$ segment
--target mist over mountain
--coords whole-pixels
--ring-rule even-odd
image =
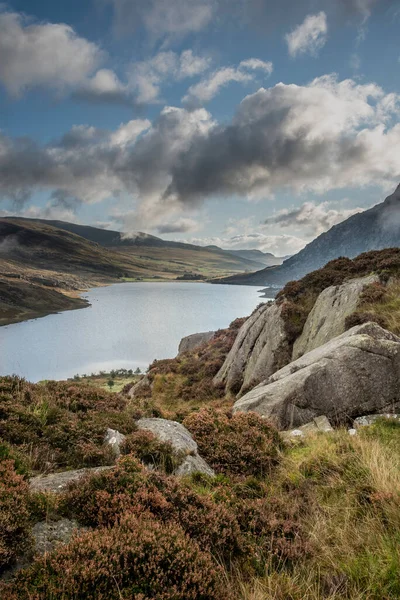
[[[363,212],[355,214],[319,236],[298,253],[284,261],[281,266],[265,268],[252,274],[247,274],[229,277],[219,282],[246,285],[271,285],[282,286],[288,281],[301,278],[306,274],[323,266],[328,262],[341,256],[352,258],[366,251],[400,246],[400,184],[394,192],[382,202]]]

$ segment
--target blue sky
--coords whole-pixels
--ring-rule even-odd
[[[130,233],[141,230],[172,239],[218,244],[228,248],[257,248],[283,255],[295,252],[317,235],[347,217],[382,200],[400,182],[400,2],[396,0],[242,0],[94,0],[82,1],[16,0],[0,6],[0,213],[69,220],[119,229]]]

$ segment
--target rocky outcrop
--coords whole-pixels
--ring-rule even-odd
[[[345,324],[346,318],[356,310],[362,293],[366,286],[379,280],[378,276],[373,275],[366,277],[352,280],[337,286],[331,286],[322,291],[318,297],[308,317],[300,337],[295,341],[293,349],[293,360],[322,345],[334,338],[342,334],[346,329]]]
[[[178,355],[189,351],[197,348],[201,346],[211,340],[215,334],[215,331],[210,331],[208,332],[196,333],[185,337],[181,340],[178,351]]]
[[[90,474],[98,473],[102,471],[106,471],[113,468],[112,466],[102,466],[104,467],[99,467],[67,471],[58,473],[54,473],[46,475],[41,475],[31,478],[29,483],[31,491],[39,491],[43,492],[50,491],[56,493],[60,493],[65,490],[69,483],[78,481],[83,476]]]
[[[238,335],[222,367],[214,379],[215,384],[225,383],[227,392],[242,394],[267,378],[290,360],[290,350],[285,331],[284,322],[281,316],[282,307],[275,303],[261,305],[246,321],[239,331]]]
[[[176,475],[185,475],[196,472],[200,472],[209,475],[214,475],[214,472],[198,453],[197,443],[196,443],[187,429],[181,424],[177,422],[158,418],[144,418],[137,421],[138,428],[149,431],[162,441],[170,443],[176,452],[185,454],[185,458],[174,473]]]
[[[120,447],[123,442],[126,438],[126,436],[118,431],[107,427],[106,435],[105,433],[104,443],[109,445],[112,449],[115,456],[120,456]]]
[[[378,412],[393,412],[400,404],[400,338],[373,323],[367,323],[355,327],[318,348],[311,351],[274,374],[235,403],[234,411],[254,411],[275,421],[279,429],[287,429],[301,426],[321,415],[326,415],[333,424],[344,423],[361,415]]]

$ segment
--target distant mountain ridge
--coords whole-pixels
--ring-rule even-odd
[[[251,274],[236,275],[216,281],[214,283],[223,283],[264,286],[282,286],[289,281],[299,279],[308,273],[322,267],[328,262],[341,256],[352,258],[364,252],[368,251],[400,246],[400,184],[394,192],[383,201],[369,209],[350,217],[319,236],[298,253],[284,261],[280,266],[266,268]]]
[[[165,240],[156,236],[138,231],[133,234],[129,235],[113,230],[108,230],[101,228],[73,223],[57,220],[39,219],[18,217],[4,217],[5,220],[15,220],[39,223],[70,232],[79,236],[87,240],[108,248],[136,247],[171,248],[190,250],[202,252],[208,251],[221,254],[234,256],[240,260],[244,261],[244,267],[249,271],[255,271],[263,267],[282,264],[284,258],[276,257],[270,253],[264,253],[258,250],[225,250],[215,245],[209,246],[202,246],[181,242]]]

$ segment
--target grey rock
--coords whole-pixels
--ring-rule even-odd
[[[322,291],[318,297],[307,319],[301,335],[294,343],[292,359],[295,360],[304,354],[322,345],[345,332],[345,319],[355,311],[359,302],[360,296],[365,287],[380,280],[375,274],[367,277],[351,280],[339,286],[331,286]]]
[[[400,414],[390,413],[386,413],[384,414],[377,414],[365,415],[358,417],[354,420],[353,427],[357,428],[374,424],[378,419],[391,419],[400,420]]]
[[[106,435],[105,433],[104,443],[110,445],[115,455],[118,456],[120,455],[120,447],[123,442],[126,438],[126,436],[118,431],[107,427]]]
[[[30,488],[33,491],[51,491],[57,493],[64,491],[69,484],[69,483],[78,481],[83,476],[109,470],[113,468],[112,466],[102,466],[104,467],[89,468],[85,469],[73,470],[45,475],[41,475],[31,478],[29,482]]]
[[[380,411],[387,412],[400,406],[400,338],[373,323],[368,323],[354,327],[318,348],[311,351],[274,374],[236,402],[233,411],[253,411],[275,420],[279,429],[297,428],[324,414],[333,424],[340,424],[364,414]]]
[[[137,425],[139,429],[150,431],[160,440],[166,442],[170,442],[175,451],[186,455],[183,463],[179,466],[175,472],[176,475],[184,475],[195,472],[201,472],[210,475],[214,475],[213,471],[205,461],[199,456],[198,451],[197,444],[193,439],[189,431],[181,424],[177,422],[158,418],[144,418],[137,421]]]
[[[215,384],[225,383],[227,392],[242,394],[267,378],[280,367],[290,361],[290,353],[283,320],[281,316],[282,306],[275,303],[270,305],[265,304],[258,308],[242,326],[232,348],[219,372],[214,379]]]
[[[158,418],[142,418],[136,422],[138,428],[152,432],[157,437],[162,441],[166,442],[170,442],[174,449],[178,451],[182,451],[188,454],[193,454],[197,453],[197,444],[193,439],[188,430],[181,424],[177,422]]]
[[[215,473],[202,457],[197,454],[193,456],[189,454],[179,466],[174,473],[177,476],[183,476],[198,472],[211,476],[215,476]]]
[[[34,553],[42,554],[54,550],[58,545],[68,543],[74,534],[87,529],[79,525],[76,520],[62,519],[58,521],[49,521],[36,523],[32,529],[32,533],[34,540]]]
[[[215,335],[215,331],[211,331],[207,332],[197,333],[184,337],[180,342],[178,351],[178,355],[200,347],[212,339]]]
[[[138,381],[138,382],[131,387],[127,395],[131,398],[140,397],[143,393],[147,393],[152,390],[151,389],[151,384],[149,379],[147,375],[143,377]]]
[[[298,428],[293,430],[285,431],[281,432],[282,437],[285,439],[289,439],[295,437],[304,437],[305,435],[318,433],[321,432],[326,433],[334,430],[333,429],[328,418],[324,415],[315,418],[310,422],[303,425]]]

